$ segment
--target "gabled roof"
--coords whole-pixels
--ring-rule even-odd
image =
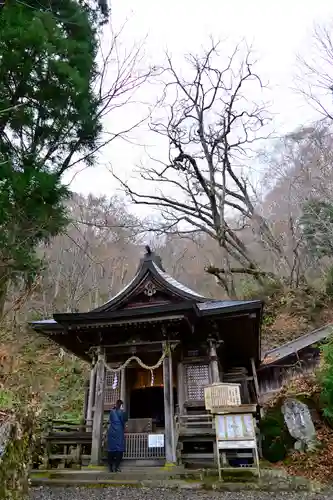
[[[291,355],[296,353],[312,345],[325,340],[333,334],[333,322],[318,329],[303,335],[291,341],[269,351],[264,354],[262,361],[262,365],[265,366],[277,363]]]
[[[164,338],[164,331],[169,328],[169,334],[184,337],[194,335],[210,335],[212,327],[216,329],[226,343],[230,352],[236,352],[242,363],[253,357],[259,363],[260,343],[260,330],[263,302],[259,300],[250,301],[238,300],[214,300],[207,298],[179,282],[166,273],[159,258],[148,249],[141,261],[134,277],[126,287],[103,305],[89,312],[58,313],[54,315],[54,319],[30,322],[33,329],[45,335],[66,349],[87,360],[90,346],[94,344],[109,345],[120,342],[127,342],[137,333],[151,339]],[[155,325],[164,323],[163,328]],[[179,322],[176,329],[174,322]]]
[[[195,291],[180,283],[163,270],[161,259],[156,255],[147,246],[147,251],[145,255],[141,260],[139,266],[135,275],[128,285],[103,305],[91,311],[91,313],[110,312],[118,308],[126,302],[129,298],[135,294],[137,290],[144,281],[152,280],[158,284],[163,290],[180,299],[186,301],[193,301],[197,302],[209,300]]]

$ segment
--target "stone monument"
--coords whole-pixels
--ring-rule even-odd
[[[299,451],[314,451],[318,446],[318,442],[315,429],[308,406],[297,399],[287,398],[283,404],[281,410],[290,435],[296,440],[295,445],[295,449]]]

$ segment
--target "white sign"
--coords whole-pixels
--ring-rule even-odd
[[[164,434],[149,434],[148,437],[148,448],[163,448],[164,446]]]
[[[255,438],[255,431],[254,427],[253,418],[251,414],[232,415],[218,415],[216,418],[217,441],[242,440],[246,440]]]
[[[256,447],[256,441],[254,440],[241,440],[237,441],[219,441],[218,444],[218,449],[227,450],[232,449],[230,450],[247,449],[255,449]]]

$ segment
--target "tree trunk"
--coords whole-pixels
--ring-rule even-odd
[[[2,268],[5,270],[1,271],[0,272],[0,321],[3,319],[6,300],[8,287],[9,283],[8,274],[7,276],[6,268]]]

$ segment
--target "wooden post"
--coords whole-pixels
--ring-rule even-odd
[[[165,427],[165,449],[166,463],[168,464],[175,463],[176,460],[174,456],[174,443],[173,436],[174,438],[173,425],[173,411],[171,397],[171,391],[172,387],[171,380],[172,375],[170,372],[170,361],[169,356],[166,356],[163,361],[163,375],[164,397],[164,405]],[[166,346],[164,343],[163,347],[165,350]]]
[[[96,388],[96,365],[93,365],[91,369],[90,376],[90,380],[88,398],[87,410],[86,419],[87,430],[91,430],[92,429],[93,417],[93,409],[95,396]]]
[[[100,349],[96,366],[96,384],[95,399],[93,423],[92,437],[91,458],[91,465],[99,465],[101,458],[101,452],[103,433],[104,402],[105,382],[105,365],[104,367],[105,356],[104,351]]]
[[[172,445],[172,463],[176,463],[176,453],[175,432],[174,410],[174,393],[173,374],[173,370],[172,357],[171,350],[168,358],[169,360],[169,366],[170,388],[170,415],[171,423]]]
[[[260,392],[260,390],[257,375],[255,364],[255,362],[253,358],[251,358],[251,364],[253,379],[256,392],[257,398],[257,402],[259,402]]]
[[[184,414],[185,394],[185,378],[183,364],[179,361],[177,368],[177,386],[178,400],[179,414],[182,415]]]
[[[126,381],[126,368],[124,368],[121,370],[120,381],[120,399],[123,401],[124,409],[127,410],[127,400]]]
[[[87,414],[88,410],[88,406],[89,388],[89,383],[87,380],[84,385],[84,397],[83,416],[83,422],[86,423]]]
[[[212,383],[219,383],[220,381],[220,377],[218,361],[216,349],[216,345],[215,341],[211,340],[209,340],[209,348],[210,366],[212,379]]]

